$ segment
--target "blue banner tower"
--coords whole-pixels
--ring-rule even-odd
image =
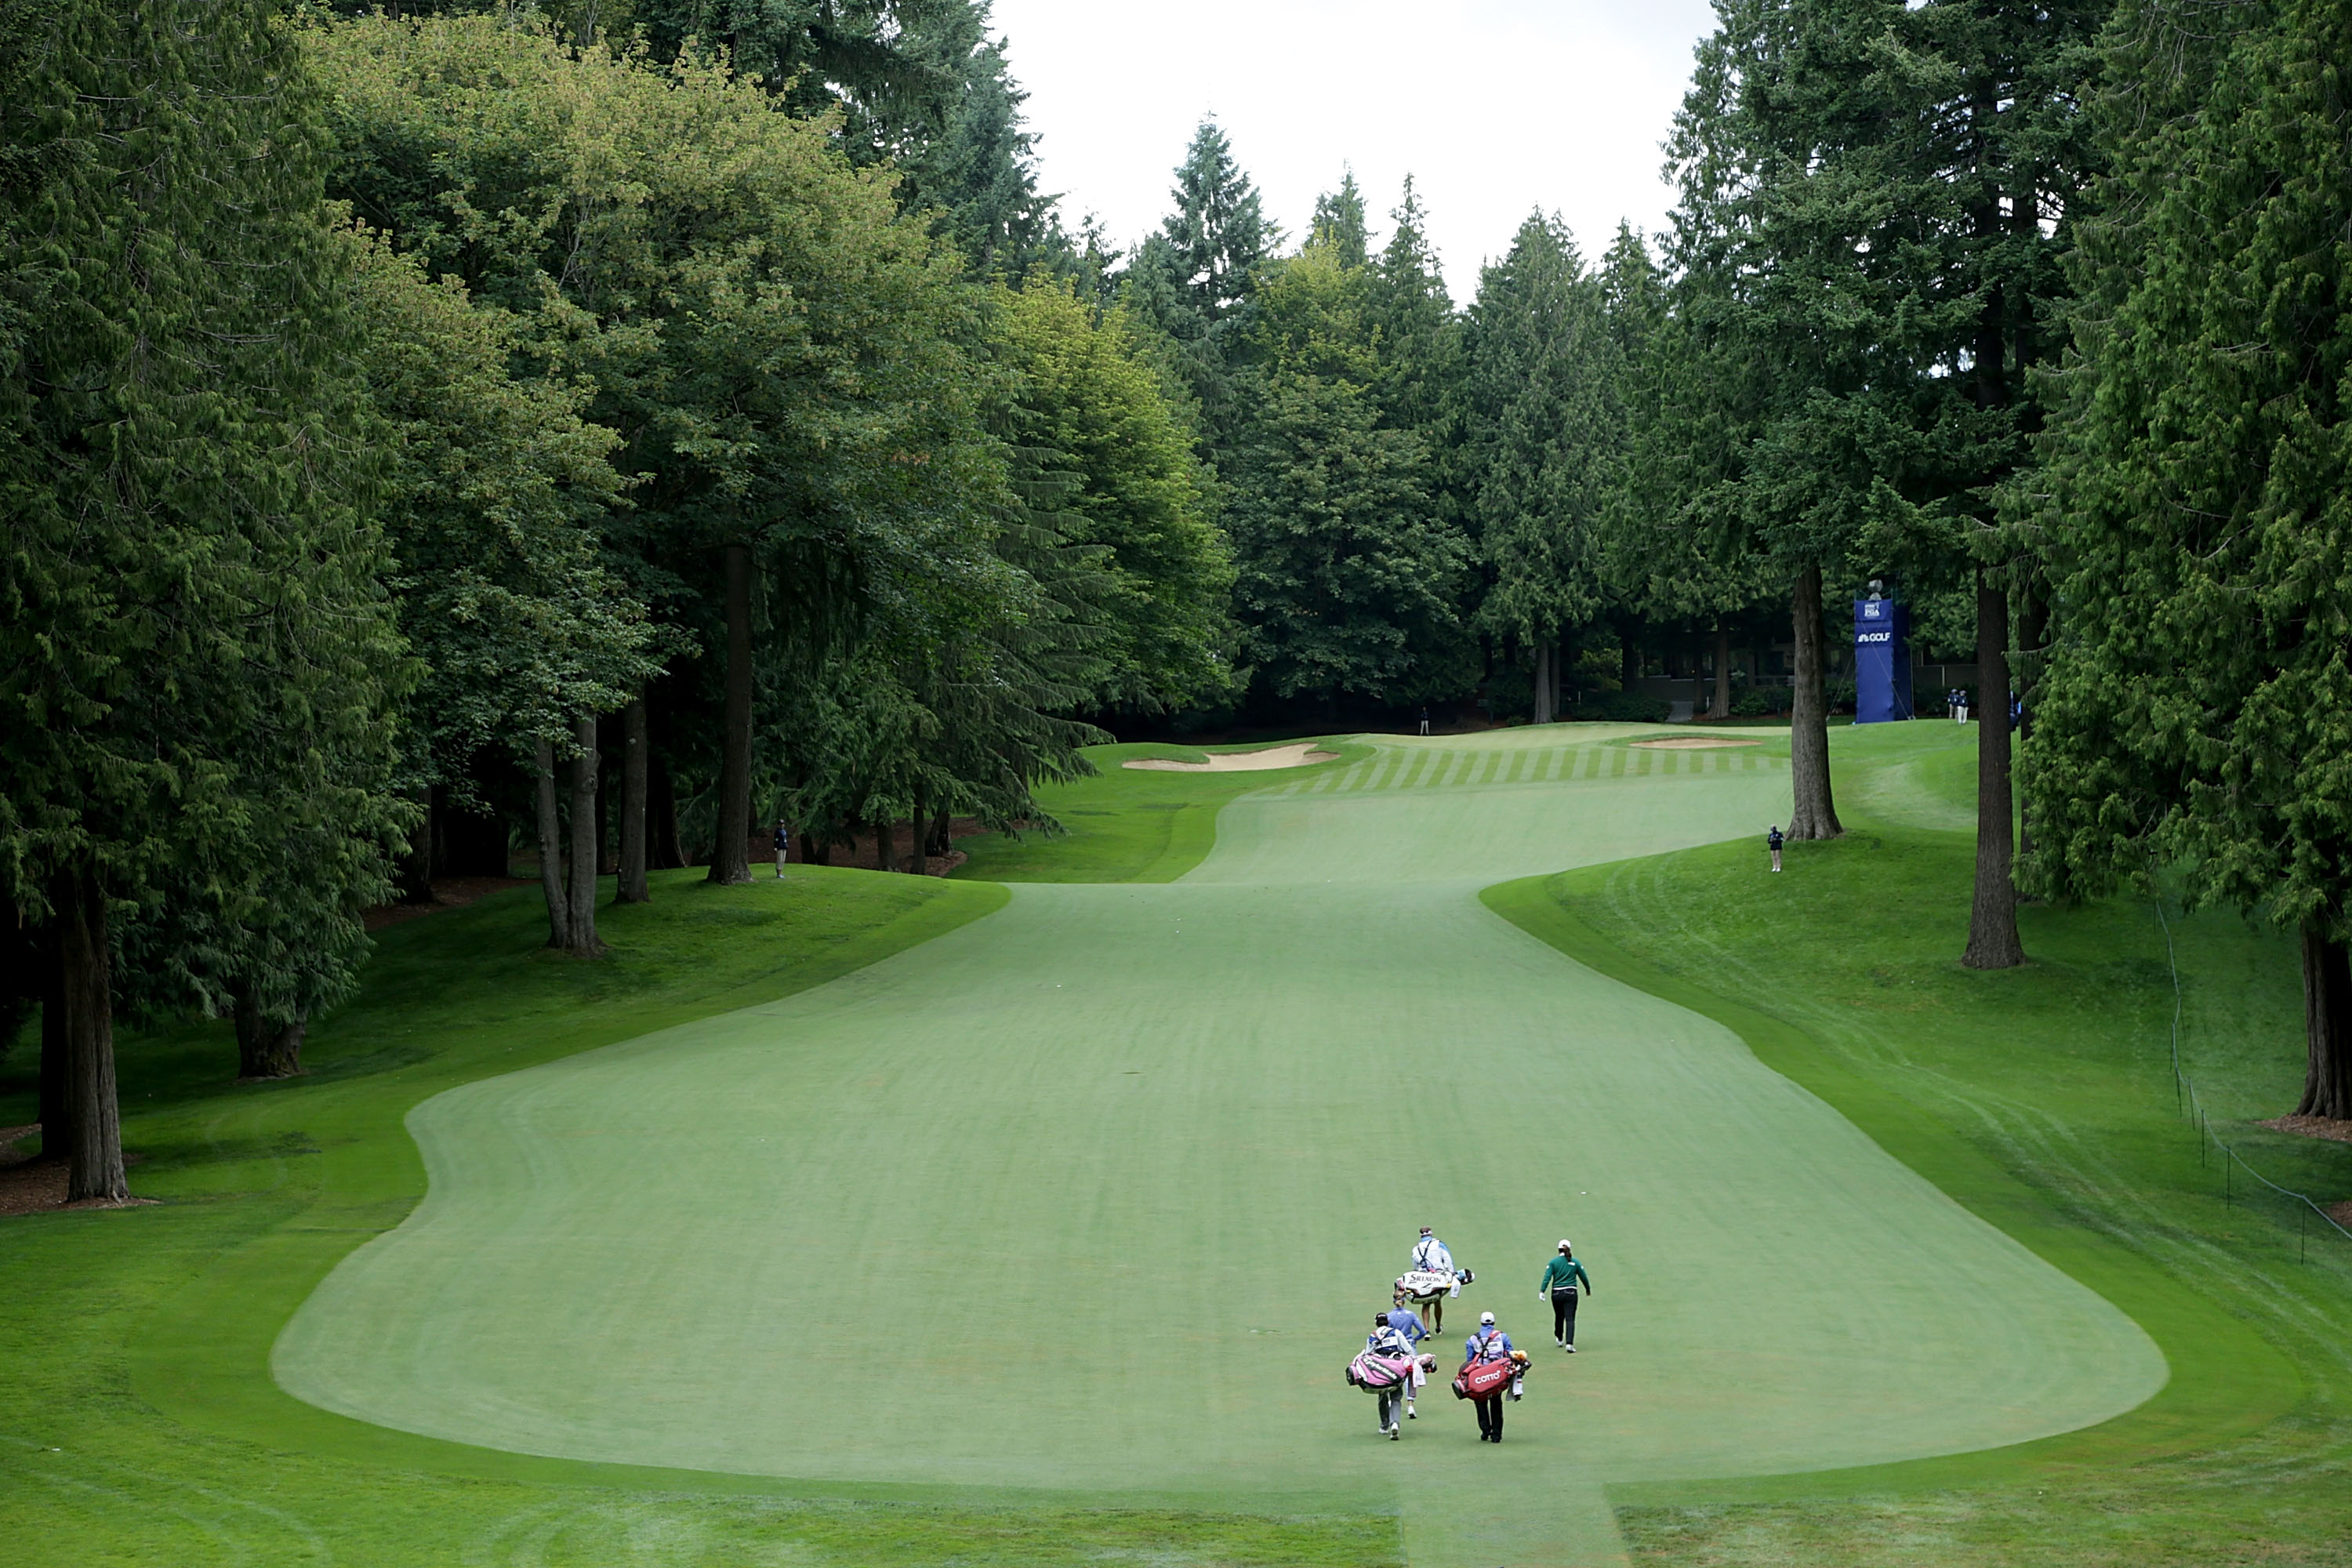
[[[1907,649],[1907,613],[1895,601],[1874,594],[1871,598],[1853,601],[1856,699],[1856,724],[1912,719],[1913,715],[1912,667]]]

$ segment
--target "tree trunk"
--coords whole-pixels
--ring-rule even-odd
[[[753,679],[751,620],[751,553],[748,545],[731,544],[725,549],[726,577],[725,602],[727,644],[721,769],[719,787],[717,837],[708,879],[718,884],[749,883],[750,787]]]
[[[579,751],[572,761],[570,812],[571,848],[569,870],[569,908],[566,951],[579,957],[597,957],[605,951],[596,932],[596,887],[602,853],[601,815],[597,808],[600,766],[596,718],[587,717],[575,721],[574,742]]]
[[[1979,571],[1978,574],[1978,662],[1982,706],[1979,718],[1978,823],[1974,890],[1969,939],[1961,962],[1966,968],[1987,969],[2011,968],[2025,962],[2016,921],[2017,897],[2012,874],[2014,842],[2007,672],[2009,618],[2006,590]]]
[[[893,873],[897,868],[895,847],[895,822],[885,820],[875,825],[877,870]]]
[[[1797,576],[1792,594],[1793,680],[1791,719],[1792,816],[1786,837],[1798,840],[1832,839],[1843,833],[1834,810],[1828,751],[1821,568],[1808,563]]]
[[[1533,712],[1533,722],[1537,724],[1550,724],[1554,718],[1551,691],[1551,650],[1548,640],[1538,639],[1535,648]]]
[[[913,829],[911,836],[909,870],[916,875],[928,875],[929,868],[928,814],[924,796],[919,789],[914,798],[911,825]]]
[[[933,852],[943,858],[952,852],[951,819],[950,809],[943,805],[937,813],[929,829]]]
[[[43,980],[41,1049],[37,1117],[42,1128],[41,1159],[60,1161],[69,1158],[72,1147],[71,1121],[68,1086],[70,1066],[58,927],[44,935],[41,952]]]
[[[112,1035],[108,917],[104,893],[93,871],[61,872],[52,886],[58,927],[58,967],[66,1048],[65,1112],[71,1142],[67,1201],[122,1201],[129,1197],[121,1149]]]
[[[1621,686],[1627,693],[1634,690],[1640,670],[1639,653],[1633,632],[1621,632]]]
[[[240,1080],[278,1079],[300,1074],[299,1051],[307,1032],[307,1019],[299,1014],[290,1021],[264,1016],[254,993],[248,988],[239,988],[232,1012],[239,1055],[238,1077]]]
[[[1730,635],[1727,626],[1719,621],[1715,632],[1714,656],[1715,661],[1714,695],[1706,716],[1711,720],[1720,721],[1730,717],[1731,693],[1731,659]]]
[[[562,950],[570,948],[568,887],[563,873],[562,845],[555,773],[554,747],[551,740],[541,738],[536,744],[536,802],[541,874],[550,925],[549,945]]]
[[[2347,946],[2318,922],[2308,922],[2302,929],[2302,965],[2305,994],[2308,1060],[2305,1088],[2294,1114],[2352,1120],[2352,965],[2347,964]]]
[[[648,725],[646,706],[642,696],[627,704],[623,712],[624,748],[619,859],[615,903],[643,903],[650,900],[647,877]]]

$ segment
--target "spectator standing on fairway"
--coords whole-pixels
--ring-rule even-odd
[[[1480,1329],[1465,1341],[1464,1370],[1475,1364],[1507,1359],[1513,1348],[1509,1337],[1496,1326],[1493,1313],[1482,1313]],[[1474,1399],[1482,1441],[1500,1442],[1503,1427],[1503,1385],[1499,1385],[1493,1393]]]
[[[1392,1307],[1383,1320],[1401,1333],[1415,1352],[1414,1366],[1403,1396],[1406,1418],[1417,1418],[1414,1404],[1417,1389],[1425,1383],[1425,1374],[1419,1364],[1417,1348],[1420,1342],[1429,1331],[1402,1292],[1392,1293]]]
[[[1770,853],[1771,871],[1777,873],[1782,869],[1782,852],[1786,838],[1778,825],[1772,825],[1768,831],[1768,847]]]
[[[1394,1361],[1401,1360],[1417,1363],[1417,1355],[1403,1332],[1392,1324],[1388,1314],[1376,1314],[1372,1331],[1368,1335],[1367,1349],[1376,1355]],[[1402,1430],[1397,1410],[1409,1397],[1412,1379],[1409,1374],[1395,1383],[1375,1390],[1380,1431],[1393,1440],[1399,1439]]]
[[[787,822],[780,818],[775,828],[773,838],[777,879],[784,878],[789,854],[789,833]]]
[[[1420,710],[1419,725],[1419,735],[1427,736],[1431,733],[1431,720],[1429,709],[1425,705]]]
[[[1570,1353],[1575,1352],[1574,1335],[1580,1288],[1588,1295],[1592,1286],[1581,1264],[1574,1259],[1570,1240],[1560,1240],[1557,1256],[1549,1260],[1538,1290],[1539,1300],[1549,1298],[1555,1313],[1555,1342]]]

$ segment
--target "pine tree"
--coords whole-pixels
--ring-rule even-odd
[[[1376,393],[1385,427],[1419,433],[1433,453],[1443,455],[1451,447],[1457,412],[1455,392],[1462,363],[1462,326],[1448,294],[1436,253],[1427,238],[1425,211],[1408,174],[1397,206],[1391,215],[1393,226],[1379,256],[1371,260],[1364,285],[1364,320],[1377,341],[1381,369]],[[1448,480],[1441,466],[1433,478],[1442,507],[1448,500]]]
[[[1139,248],[1121,282],[1120,295],[1139,327],[1153,340],[1152,352],[1197,412],[1203,457],[1231,442],[1236,416],[1232,374],[1248,329],[1251,300],[1259,275],[1280,243],[1279,232],[1264,217],[1260,195],[1234,157],[1228,138],[1213,120],[1204,120],[1197,129],[1171,193],[1176,209]]]
[[[1309,699],[1333,710],[1346,695],[1391,707],[1454,695],[1475,679],[1475,650],[1458,613],[1471,563],[1468,541],[1434,510],[1426,490],[1430,454],[1418,434],[1385,426],[1378,395],[1382,370],[1364,307],[1369,271],[1344,266],[1336,252],[1313,244],[1269,269],[1248,340],[1246,417],[1224,465],[1231,495],[1224,520],[1234,546],[1236,613],[1244,626],[1243,658],[1259,691],[1280,700]]]
[[[1706,718],[1730,716],[1731,629],[1773,592],[1772,574],[1749,538],[1713,511],[1712,474],[1703,466],[1718,443],[1706,420],[1716,406],[1711,396],[1678,384],[1683,376],[1706,376],[1710,369],[1671,308],[1674,293],[1643,236],[1622,223],[1599,271],[1604,324],[1614,346],[1623,441],[1608,458],[1601,542],[1609,599],[1629,621],[1685,623],[1714,630],[1716,679]]]
[[[1363,268],[1369,261],[1369,237],[1365,203],[1350,170],[1345,171],[1339,189],[1318,195],[1310,226],[1309,242],[1330,251],[1344,268]]]
[[[45,1124],[45,1144],[70,1154],[69,1196],[117,1201],[125,1195],[111,1046],[116,994],[157,977],[110,972],[118,931],[207,929],[223,966],[246,985],[276,984],[315,913],[331,923],[382,890],[404,815],[391,791],[391,704],[405,677],[359,467],[342,441],[358,410],[338,363],[350,342],[341,292],[344,270],[324,232],[316,106],[273,5],[157,2],[134,7],[85,3],[48,8],[7,38],[30,65],[4,106],[8,159],[0,227],[9,357],[0,386],[0,479],[12,541],[0,574],[0,875],[19,921],[46,928],[55,970],[45,1054],[57,1056],[60,1125]]]
[[[1615,345],[1604,324],[1600,283],[1587,271],[1563,223],[1538,212],[1522,224],[1505,259],[1486,267],[1465,328],[1464,447],[1460,457],[1488,584],[1477,615],[1481,627],[1532,651],[1536,664],[1535,721],[1556,718],[1557,663],[1562,633],[1591,618],[1603,605],[1605,590],[1601,527],[1611,468],[1624,441]]]
[[[2344,565],[2352,553],[2352,263],[2342,240],[2352,157],[2342,130],[2352,115],[2352,16],[2326,0],[2260,0],[2221,14],[2162,0],[2135,0],[2117,13],[2097,116],[2116,168],[2084,233],[2081,305],[2047,451],[2049,500],[2034,515],[2051,543],[2055,599],[2064,616],[2022,764],[2037,815],[2036,881],[2060,895],[2092,894],[2168,866],[2193,901],[2236,906],[2301,935],[2309,1064],[2300,1112],[2352,1118],[2352,987],[2345,959],[2352,920],[2352,581]]]

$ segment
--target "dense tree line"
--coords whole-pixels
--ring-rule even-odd
[[[285,16],[273,5],[16,7],[9,18],[0,342],[7,353],[0,837],[12,921],[5,970],[11,1021],[40,1002],[45,1153],[69,1153],[76,1198],[123,1194],[110,1046],[115,1018],[201,1013],[235,1019],[245,1076],[294,1072],[307,1020],[348,993],[365,947],[359,913],[401,890],[419,899],[477,843],[502,871],[509,822],[536,838],[553,947],[594,957],[599,895],[646,899],[649,868],[707,860],[712,880],[744,880],[755,818],[789,817],[820,849],[915,818],[928,847],[953,817],[1036,823],[1034,784],[1083,770],[1093,715],[1164,710],[1228,687],[1232,565],[1187,421],[1090,251],[1039,197],[1003,54],[969,4],[524,13],[501,5]]]
[[[947,848],[952,822],[1051,826],[1031,795],[1114,727],[1171,716],[1358,724],[1471,700],[1532,721],[1621,712],[1653,654],[1716,670],[1707,715],[1774,700],[1733,645],[1789,644],[1794,837],[1839,834],[1829,763],[1830,665],[1845,595],[1892,579],[1942,647],[1971,646],[1983,700],[1970,965],[2020,963],[2016,888],[2074,898],[2155,874],[2301,931],[2310,1005],[2310,1111],[2352,1115],[2343,733],[2352,704],[2344,599],[2343,16],[2315,1],[1720,0],[1665,153],[1680,198],[1664,234],[1580,237],[1538,208],[1454,301],[1410,180],[1385,217],[1345,170],[1294,238],[1276,225],[1225,132],[1204,121],[1175,170],[1165,222],[1124,249],[1041,192],[1020,89],[982,0],[604,0],[375,7],[0,3],[0,402],[9,541],[0,566],[0,874],[16,917],[0,952],[0,1038],[38,1005],[46,1145],[71,1156],[76,1196],[121,1195],[110,1037],[117,1015],[231,1018],[246,1077],[297,1071],[306,1022],[349,993],[365,949],[359,911],[535,842],[554,948],[593,959],[601,894],[640,902],[667,867],[741,881],[761,825],[781,816],[819,858],[911,823],[916,869]],[[2018,783],[2001,694],[2023,694]]]

